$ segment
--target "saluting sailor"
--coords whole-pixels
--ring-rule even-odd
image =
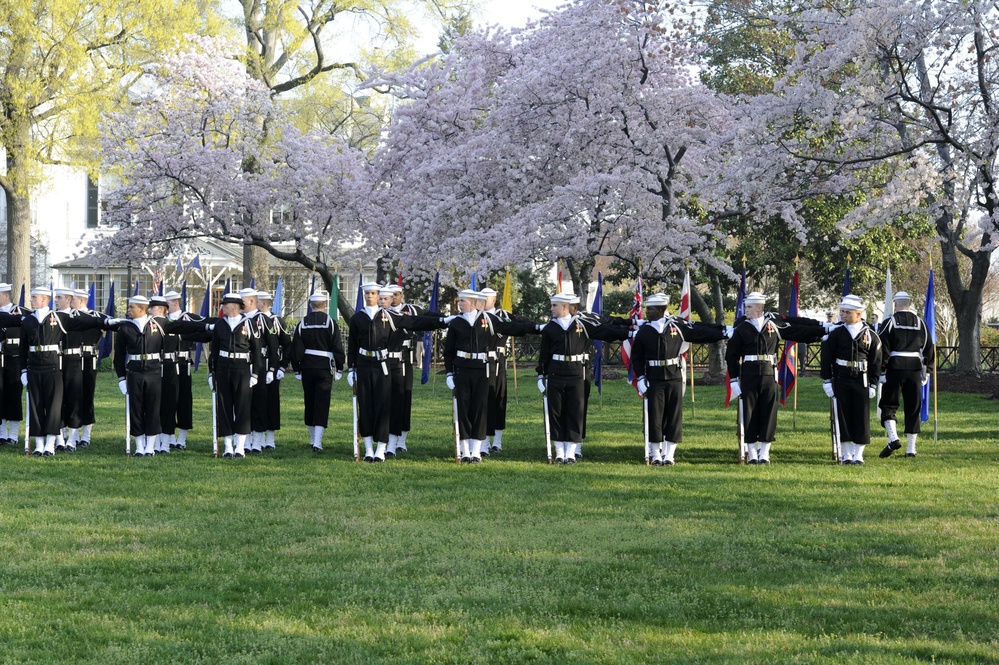
[[[786,340],[807,343],[819,341],[825,335],[825,328],[820,322],[802,317],[785,318],[764,312],[765,296],[758,291],[746,295],[746,319],[737,322],[733,329],[726,356],[729,373],[732,398],[739,398],[745,441],[748,451],[748,464],[770,464],[770,449],[776,433],[778,394],[777,375],[780,343]]]
[[[647,321],[638,328],[632,343],[631,358],[639,392],[647,402],[647,427],[646,458],[654,465],[674,465],[676,446],[682,442],[682,401],[685,385],[685,362],[683,355],[690,347],[690,343],[709,343],[725,339],[724,325],[693,323],[668,315],[669,297],[663,293],[655,293],[646,300]]]
[[[592,347],[591,340],[620,341],[627,339],[629,332],[626,327],[603,324],[589,318],[582,318],[574,313],[574,306],[578,309],[579,297],[573,294],[559,293],[551,297],[551,320],[541,329],[541,341],[537,371],[539,391],[547,395],[551,434],[556,450],[555,462],[559,464],[572,464],[576,462],[576,449],[582,440],[586,403],[585,391],[587,359]]]
[[[822,346],[821,361],[821,373],[824,391],[828,397],[835,398],[842,454],[841,462],[845,464],[864,465],[864,448],[870,441],[870,403],[876,392],[875,388],[881,369],[881,343],[876,331],[862,320],[864,305],[859,296],[847,295],[842,300],[839,307],[842,324],[831,331]]]
[[[323,433],[328,426],[332,381],[340,379],[345,363],[345,356],[338,323],[327,311],[329,297],[326,292],[317,290],[309,298],[312,310],[299,323],[295,328],[291,346],[290,359],[296,378],[302,382],[304,397],[304,420],[309,433],[309,442],[314,452],[322,452]]]
[[[262,332],[266,340],[261,347],[267,349],[266,364],[266,371],[273,373],[273,380],[266,384],[266,410],[264,439],[262,445],[263,450],[275,450],[275,432],[281,429],[281,382],[284,377],[289,364],[289,357],[292,341],[285,322],[279,314],[272,312],[273,296],[269,291],[257,291],[257,305],[263,325]]]
[[[878,456],[885,458],[901,447],[897,429],[897,411],[900,405],[900,397],[904,404],[904,432],[907,438],[906,457],[916,456],[916,443],[921,423],[922,392],[921,387],[929,380],[929,370],[935,361],[935,350],[925,322],[911,309],[912,299],[908,293],[900,291],[893,296],[894,314],[878,326],[878,335],[882,343],[883,362],[884,372],[879,380],[884,384],[879,405],[881,422],[886,431],[888,443]]]

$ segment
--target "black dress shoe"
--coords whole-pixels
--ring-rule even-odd
[[[480,453],[482,458],[483,457],[489,457],[490,453],[488,449],[482,449]]]
[[[313,452],[318,454],[323,452],[323,448],[320,446],[313,445],[311,448]]]
[[[232,459],[233,457],[233,453],[231,452],[226,452],[223,454],[223,458],[226,459]]]
[[[863,465],[866,463],[862,460],[854,460],[854,465]]]
[[[385,458],[379,457],[376,456],[373,461],[375,462],[373,463],[383,463],[385,462]]]
[[[30,454],[33,456],[43,456],[43,452],[39,450],[35,450]]]
[[[916,457],[916,453],[909,453],[908,451],[905,455],[905,457]]]
[[[583,456],[583,454],[582,453],[577,451],[575,454],[575,459],[578,460],[582,460]]]
[[[565,464],[565,459],[561,457],[556,457],[555,460],[555,464],[556,464],[560,465]]]
[[[460,459],[460,463],[464,464],[468,464],[472,462],[470,457],[461,457]]]
[[[758,459],[758,464],[763,465],[768,465],[771,463],[769,459],[768,458]]]
[[[577,459],[574,457],[567,457],[564,462],[567,465],[573,465],[577,463]]]
[[[890,456],[894,451],[901,448],[901,444],[899,440],[895,440],[888,443],[885,447],[879,454],[879,458],[886,458]]]
[[[391,451],[386,451],[385,456],[386,454],[386,458],[394,458],[396,457],[396,453]]]
[[[662,466],[664,462],[660,459],[654,459],[651,461],[651,465],[656,466]]]
[[[241,459],[245,457],[245,452],[243,453],[237,451],[233,453],[233,458],[237,459]]]
[[[375,458],[372,456],[365,455],[363,458],[363,461],[369,463],[373,463]]]
[[[494,445],[490,449],[492,453],[498,452],[502,449],[498,446]]]
[[[759,463],[757,459],[749,459],[746,463],[746,464],[751,465],[756,465]]]
[[[82,440],[78,443],[78,447],[85,448],[90,446],[90,441],[86,440]]]
[[[58,452],[62,452],[66,450],[66,446],[62,444],[55,446],[55,451]]]
[[[53,452],[45,451],[43,454],[44,457],[50,457],[54,456],[54,453]]]
[[[665,460],[661,463],[665,466],[674,466],[675,462],[672,460]]]
[[[481,457],[472,457],[469,463],[472,464],[479,464],[482,462]]]

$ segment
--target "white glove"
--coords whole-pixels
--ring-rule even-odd
[[[827,334],[834,329],[840,324],[833,322],[822,322],[821,324]]]
[[[725,337],[729,339],[733,338],[734,333],[734,329],[735,330],[733,326],[725,326]]]
[[[536,331],[541,332],[547,324],[538,323],[534,326],[536,327]]]
[[[265,375],[265,383],[269,385],[273,382],[274,378],[274,372],[272,371],[268,371]]]
[[[105,325],[112,326],[118,325],[127,320],[122,318],[109,318],[104,321]]]
[[[28,383],[28,378],[27,371],[22,371],[20,377],[21,382],[22,386],[27,387]]]
[[[283,379],[285,375],[285,374],[284,370],[279,368],[275,373],[274,375],[274,379],[279,381]]]
[[[298,381],[302,381],[302,374],[300,373],[295,373],[294,375],[295,377]],[[336,380],[339,380],[339,376],[335,376]]]
[[[453,376],[454,375],[448,374],[445,381],[447,386],[450,390],[454,390],[455,388],[455,382]]]
[[[738,398],[742,393],[740,385],[737,379],[730,381],[731,394],[731,398]]]
[[[885,384],[886,382],[886,374],[881,374],[879,379],[879,383],[881,384]]]
[[[352,369],[347,372],[347,382],[350,387],[354,386],[356,378],[356,371]]]
[[[258,381],[257,377],[255,375],[251,375],[249,381],[249,387],[252,388],[257,385]]]
[[[214,386],[213,377],[210,373],[208,376],[208,385],[210,389],[214,391]]]
[[[640,395],[644,396],[649,388],[649,384],[646,378],[643,376],[638,379],[637,384],[637,389]]]
[[[631,320],[635,328],[641,327],[645,322],[646,321],[640,318],[636,318]]]
[[[546,381],[545,377],[539,376],[537,386],[538,384],[539,393],[540,391],[543,395],[546,391]]]
[[[869,396],[869,399],[874,399],[876,395],[876,390],[875,386],[869,386],[868,392]]]
[[[823,390],[828,398],[833,398],[834,394],[833,387],[831,381],[823,381]]]
[[[928,373],[927,372],[923,372],[921,376],[921,385],[925,387],[928,383],[930,378]]]
[[[215,327],[215,324],[206,324],[205,326],[207,331],[213,331]]]
[[[118,382],[118,386],[120,391],[122,395],[128,395],[127,387],[127,383],[126,378],[120,378]]]
[[[333,373],[333,377],[334,381],[340,381],[342,377],[342,373],[339,371],[334,371]],[[296,376],[301,380],[301,376],[300,374]]]
[[[457,315],[451,315],[443,317],[442,316],[442,321],[446,324],[450,324],[454,319],[458,318]]]

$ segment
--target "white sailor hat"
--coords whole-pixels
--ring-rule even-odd
[[[755,291],[746,295],[745,300],[745,305],[750,305],[765,304],[766,300],[766,296],[760,292]]]
[[[11,284],[0,282],[0,292],[11,292],[13,288]]]
[[[580,301],[578,296],[572,293],[566,293],[558,293],[552,296],[549,300],[553,303],[578,304]]]
[[[36,287],[32,288],[30,293],[32,296],[37,295],[44,295],[50,297],[52,296],[52,292],[50,288],[44,287]]]
[[[394,293],[393,289],[392,289],[388,287],[384,287],[380,289],[379,290],[379,296],[392,296]]]
[[[493,297],[498,295],[497,291],[489,287],[487,287],[480,290],[479,292],[484,298]]]
[[[326,291],[318,290],[314,292],[309,296],[309,302],[325,302],[329,300],[329,295]]]
[[[257,293],[256,289],[247,287],[242,289],[238,292],[238,296],[241,298],[253,297],[257,297]]]
[[[385,288],[393,293],[399,293],[403,292],[403,287],[397,284],[388,284]]]
[[[648,306],[667,306],[669,303],[669,297],[667,294],[659,292],[652,295],[647,299],[646,304]]]
[[[76,289],[72,292],[74,297],[85,298],[89,298],[89,291],[81,289]]]
[[[274,299],[270,292],[263,290],[257,290],[257,299],[267,300],[269,301]]]
[[[55,295],[60,296],[74,296],[74,289],[60,287],[55,289]]]
[[[140,295],[134,295],[128,299],[128,304],[133,304],[145,306],[149,307],[150,300],[144,296]]]
[[[466,289],[459,291],[458,298],[472,299],[479,300],[484,299],[484,296],[479,292],[475,290],[471,289]]]
[[[166,292],[163,297],[164,297],[166,301],[180,300],[182,295],[174,290],[169,290],[171,291]]]
[[[154,295],[149,298],[149,306],[155,306],[168,307],[167,302],[164,296],[158,295]]]
[[[839,309],[846,310],[853,310],[860,311],[864,310],[864,305],[862,299],[858,296],[852,294],[848,294],[842,298]]]
[[[360,285],[361,292],[377,291],[381,290],[382,286],[376,282],[368,282]]]
[[[911,301],[912,297],[908,293],[903,291],[898,291],[900,292],[895,293],[893,297],[894,301],[902,300],[906,300]]]
[[[239,293],[230,292],[223,295],[221,304],[239,304],[242,308],[243,304],[242,298]]]

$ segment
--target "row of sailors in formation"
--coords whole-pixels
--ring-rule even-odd
[[[405,450],[411,423],[413,368],[418,366],[416,333],[447,327],[444,355],[447,386],[453,391],[456,457],[470,464],[501,450],[506,416],[506,358],[509,336],[541,334],[537,384],[543,396],[546,437],[555,462],[572,464],[582,456],[588,394],[587,365],[594,341],[631,340],[631,360],[644,401],[645,455],[650,464],[672,466],[682,434],[685,353],[691,343],[709,343],[728,338],[727,362],[733,396],[739,399],[740,456],[749,464],[768,464],[776,430],[777,366],[782,341],[822,342],[821,375],[836,413],[832,427],[842,463],[863,464],[863,449],[870,441],[869,407],[878,381],[885,384],[879,407],[888,442],[881,454],[884,458],[901,447],[895,415],[903,397],[908,454],[913,457],[919,428],[920,386],[934,357],[925,323],[911,311],[911,297],[902,291],[895,295],[895,314],[874,328],[862,322],[863,301],[852,294],[841,301],[839,324],[765,313],[763,293],[748,294],[746,316],[732,327],[688,322],[669,315],[666,294],[650,296],[644,322],[580,313],[578,296],[562,293],[551,296],[551,320],[545,323],[521,321],[495,307],[496,293],[492,289],[460,291],[457,316],[443,316],[403,302],[402,288],[362,284],[364,304],[350,319],[345,352],[325,292],[310,295],[312,309],[290,336],[282,320],[269,312],[270,294],[249,289],[223,297],[223,317],[206,319],[181,311],[175,291],[160,299],[130,298],[127,319],[112,319],[72,306],[82,293],[57,293],[57,311],[48,309],[48,289],[32,290],[33,312],[12,310],[9,286],[0,285],[0,327],[6,328],[6,340],[17,339],[21,377],[16,400],[9,401],[6,365],[2,404],[20,403],[20,385],[28,386],[36,454],[51,454],[63,423],[70,431],[68,442],[84,441],[92,424],[92,382],[86,379],[81,391],[66,387],[65,368],[93,367],[93,343],[76,345],[75,333],[116,330],[115,369],[128,403],[129,428],[139,456],[168,451],[172,443],[182,448],[190,422],[191,349],[196,342],[210,342],[209,377],[215,411],[214,431],[224,444],[224,458],[274,447],[274,433],[280,426],[279,383],[289,367],[302,382],[310,446],[320,452],[328,420],[331,386],[345,370],[355,396],[355,447],[364,444],[364,460],[376,463]],[[68,394],[90,396],[90,409],[79,420],[60,410]],[[3,413],[7,439],[15,439],[20,414],[12,409]]]

